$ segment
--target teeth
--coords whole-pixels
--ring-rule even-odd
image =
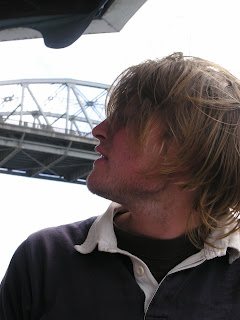
[[[100,158],[107,159],[107,157],[106,157],[99,152],[98,153],[100,157]]]

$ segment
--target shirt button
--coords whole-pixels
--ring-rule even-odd
[[[144,273],[144,268],[141,266],[137,266],[136,271],[136,272],[138,276],[142,276]]]

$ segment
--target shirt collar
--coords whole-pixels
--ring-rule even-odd
[[[122,251],[117,247],[117,240],[114,232],[113,225],[113,221],[114,215],[118,212],[127,210],[122,206],[113,202],[109,207],[105,213],[97,218],[94,222],[90,228],[86,239],[83,244],[74,246],[77,251],[83,254],[87,254],[92,252],[98,244],[98,250],[101,251],[114,253]],[[206,243],[202,252],[207,260],[214,259],[212,258],[223,256],[229,253],[229,262],[230,264],[240,257],[240,232],[238,231],[222,239],[218,239],[222,234],[223,236],[223,231],[213,231],[207,239],[209,243],[213,244],[216,248],[213,247],[207,244]],[[225,235],[229,231],[231,227],[224,229]]]
[[[118,248],[117,247],[117,240],[114,232],[113,225],[113,218],[116,213],[120,211],[123,207],[118,204],[113,202],[109,207],[105,213],[97,218],[94,222],[90,228],[86,239],[82,245],[76,245],[74,246],[76,250],[83,254],[87,254],[93,251],[98,244],[98,251],[112,252],[116,252]]]
[[[221,239],[218,238],[220,238],[225,234],[226,234],[232,229],[233,225],[229,225],[231,226],[227,227],[223,230],[219,230],[211,232],[209,238],[207,239],[209,243],[210,243],[215,246],[215,248],[207,244],[205,244],[204,249],[204,253],[207,260],[209,260],[213,258],[223,256],[229,253],[229,262],[230,264],[240,257],[240,234],[239,230],[233,233],[228,236]]]

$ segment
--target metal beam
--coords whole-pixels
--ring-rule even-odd
[[[60,147],[59,147],[52,145],[35,142],[29,141],[24,141],[22,144],[21,148],[25,150],[29,150],[36,151],[53,154],[60,155],[60,156],[65,154],[65,150]],[[83,150],[78,150],[70,149],[68,152],[68,156],[78,158],[84,159],[95,160],[99,158],[99,157],[95,152]],[[1,137],[0,138],[0,145],[7,147],[15,148],[18,147],[19,143],[17,139],[12,139]]]
[[[8,155],[1,160],[0,163],[0,167],[1,167],[17,154],[20,150],[19,148],[14,148],[14,150],[12,152],[8,153]]]
[[[70,148],[72,144],[72,142],[71,141],[65,151],[64,155],[63,155],[59,157],[54,159],[54,161],[52,157],[46,161],[46,164],[39,170],[35,172],[32,176],[33,177],[34,177],[45,171],[49,170],[50,168],[60,162],[68,156],[68,153]]]
[[[69,175],[67,177],[68,182],[75,182],[79,179],[81,179],[87,176],[92,170],[92,166],[91,165],[87,165],[82,167],[74,171]]]
[[[46,116],[41,108],[40,104],[37,102],[37,100],[30,89],[29,86],[26,86],[26,87],[30,94],[33,100],[37,106],[41,114],[46,122],[46,124],[50,126],[50,124]]]
[[[89,123],[91,129],[93,129],[93,125],[91,120],[88,115],[85,108],[81,102],[76,91],[74,87],[72,87],[72,90],[82,110],[86,118],[88,123]]]
[[[64,114],[48,112],[44,112],[45,116],[50,117],[56,118],[56,119],[51,125],[59,119],[61,118],[64,119],[68,119],[67,115],[65,112]],[[83,117],[75,116],[74,115],[74,119],[77,121],[87,123],[87,119]],[[36,118],[32,111],[23,111],[22,114],[24,116],[32,116]],[[0,112],[0,116],[4,116],[8,117],[13,114],[13,112]],[[94,126],[99,124],[100,122],[100,120],[91,120]],[[15,117],[16,116],[21,116],[21,112],[14,112]],[[97,115],[97,110],[96,113]],[[22,122],[21,119],[20,121]],[[99,116],[100,118],[100,115]]]
[[[23,84],[27,84],[28,85],[29,83],[36,84],[42,84],[46,83],[55,84],[67,84],[72,85],[70,84],[84,86],[89,87],[103,89],[108,90],[110,87],[110,85],[100,83],[73,79],[67,78],[63,78],[53,79],[55,78],[44,79],[38,78],[40,79],[22,79],[12,80],[0,81],[0,86],[5,85]]]
[[[39,165],[40,167],[44,167],[44,164],[35,158],[33,157],[29,154],[23,150],[20,151],[24,154]],[[57,175],[57,173],[50,168],[49,167],[49,171],[54,175]]]
[[[20,140],[18,140],[18,142],[14,150],[8,154],[5,158],[0,161],[0,167],[4,165],[4,164],[16,155],[21,149],[22,145],[25,135],[25,133],[23,133]]]
[[[104,98],[110,86],[93,82],[69,79],[24,79],[20,80],[0,81],[0,102],[1,106],[0,121],[0,162],[3,172],[28,176],[78,183],[83,183],[92,168],[93,161],[99,157],[93,150],[98,141],[93,137],[91,132],[94,126],[104,119]]]

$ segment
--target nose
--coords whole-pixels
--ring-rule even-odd
[[[96,126],[92,131],[93,136],[99,140],[100,141],[107,139],[107,134],[108,128],[107,123],[107,119],[105,120]]]

